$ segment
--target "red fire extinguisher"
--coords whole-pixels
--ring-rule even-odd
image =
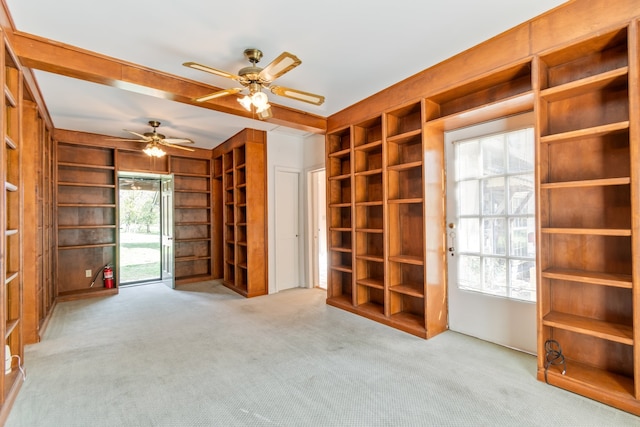
[[[103,278],[104,288],[110,289],[114,287],[113,269],[110,265],[106,265],[103,270]]]

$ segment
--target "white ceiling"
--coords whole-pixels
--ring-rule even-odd
[[[271,102],[322,116],[329,116],[391,85],[565,2],[561,0],[396,0],[392,2],[356,0],[327,0],[311,2],[296,0],[245,1],[240,2],[193,0],[113,0],[97,2],[84,0],[5,0],[18,30],[222,88],[236,87],[236,82],[182,66],[182,62],[193,61],[234,73],[249,64],[242,55],[245,48],[258,47],[265,55],[259,65],[264,66],[283,51],[289,51],[301,58],[302,64],[277,80],[277,84],[323,95],[327,101],[320,107],[269,94]],[[132,92],[36,70],[36,77],[56,128],[76,130],[114,136],[129,137],[122,129],[144,132],[149,130],[147,122],[152,119],[162,121],[161,132],[168,136],[193,138],[199,147],[212,148],[245,127],[305,135],[299,131]]]

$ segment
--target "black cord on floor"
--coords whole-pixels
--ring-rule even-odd
[[[545,368],[545,382],[548,383],[547,373],[549,366],[556,366],[561,365],[563,366],[562,375],[565,375],[566,371],[566,362],[560,345],[557,341],[553,340],[547,340],[545,343],[545,352],[546,352],[544,368]]]
[[[94,276],[90,285],[90,287],[94,287],[93,286],[98,277],[103,271],[105,267],[109,265],[110,264],[108,264],[98,269]]]

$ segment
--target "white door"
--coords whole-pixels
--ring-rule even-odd
[[[175,273],[174,244],[173,240],[174,236],[174,215],[173,192],[173,175],[163,176],[161,180],[161,201],[162,199],[161,209],[161,281],[170,288],[175,288]]]
[[[300,286],[299,266],[300,262],[299,241],[300,237],[299,220],[299,172],[277,169],[275,175],[275,252],[275,268],[276,290],[280,291]]]
[[[449,317],[449,329],[482,339],[535,354],[536,350],[535,205],[535,143],[532,114],[525,114],[446,133],[447,187],[447,221]]]

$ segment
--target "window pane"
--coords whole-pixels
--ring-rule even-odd
[[[507,140],[508,160],[508,173],[529,172],[534,170],[534,148],[533,129],[531,128],[508,133],[506,136]]]
[[[503,133],[499,135],[495,135],[481,139],[482,147],[482,152],[483,176],[491,176],[504,174],[505,170],[505,153],[504,138]]]
[[[511,259],[510,262],[510,297],[528,301],[536,301],[536,277],[535,262],[531,260],[530,261],[516,260]]]
[[[509,193],[509,213],[516,215],[535,215],[535,205],[534,178],[532,174],[528,174],[524,175],[519,175],[508,177]]]
[[[480,257],[476,256],[460,255],[458,259],[458,285],[460,289],[468,289],[481,291],[482,283],[480,279]]]
[[[461,180],[479,177],[479,166],[480,148],[479,141],[475,140],[471,140],[469,141],[461,142],[456,145],[456,162],[457,180]]]
[[[461,247],[457,251],[469,253],[480,253],[480,247],[479,238],[480,234],[479,223],[479,218],[463,218],[459,220],[459,228],[458,243]]]
[[[507,296],[506,264],[506,258],[491,258],[487,257],[483,259],[483,281],[482,292],[500,296]]]
[[[463,181],[458,184],[459,193],[458,196],[459,215],[479,215],[479,180],[471,180],[469,181]]]
[[[525,218],[512,218],[509,220],[510,238],[510,256],[535,258],[535,223],[534,218],[527,217]]]
[[[507,252],[506,247],[506,222],[504,218],[492,218],[483,220],[483,254],[494,255],[506,255]]]
[[[456,170],[458,227],[455,241],[457,256],[458,284],[460,288],[497,296],[530,301],[535,301],[535,188],[534,183],[535,149],[533,128],[456,142]]]
[[[505,177],[496,177],[482,180],[482,213],[485,215],[501,215],[505,213]]]

